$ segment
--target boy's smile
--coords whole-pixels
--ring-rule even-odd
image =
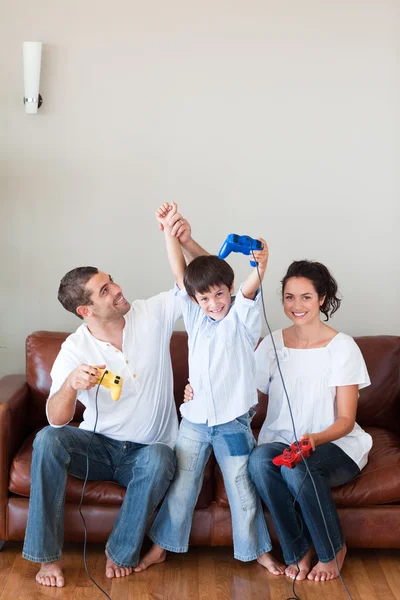
[[[227,314],[230,308],[232,300],[231,297],[231,293],[233,290],[233,284],[231,290],[224,284],[212,286],[207,292],[201,293],[196,292],[196,299],[200,307],[206,315],[213,319],[218,321],[223,319]]]

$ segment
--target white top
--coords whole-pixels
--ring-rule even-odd
[[[319,433],[334,423],[336,415],[336,387],[357,384],[359,390],[371,384],[364,360],[360,350],[352,337],[339,332],[326,347],[313,349],[294,349],[285,347],[281,329],[273,333],[281,369],[290,401],[298,439],[305,433]],[[257,376],[257,387],[264,393],[269,393],[269,399],[267,415],[259,436],[259,444],[277,441],[290,445],[295,439],[287,401],[279,373],[271,336],[267,336],[256,350]],[[333,442],[339,447],[362,468],[367,464],[368,454],[372,446],[372,437],[361,429],[356,423],[351,433]]]
[[[170,340],[175,322],[181,315],[180,303],[172,290],[146,300],[136,300],[125,317],[125,326],[123,332],[123,351],[121,352],[112,345],[98,340],[89,331],[87,325],[83,324],[71,335],[64,342],[51,371],[52,382],[50,396],[57,392],[69,374],[80,364],[99,365],[105,364],[109,370],[123,378],[121,397],[117,402],[113,401],[109,389],[100,385],[98,396],[98,418],[96,432],[121,441],[130,441],[145,444],[160,442],[173,447],[176,440],[178,427],[176,409],[173,396],[173,379],[170,352]],[[95,397],[97,386],[90,390],[78,392],[78,398],[86,407],[80,427],[87,430],[93,430],[95,419]]]
[[[214,320],[204,313],[198,304],[192,301],[183,288],[179,294],[182,301],[183,317],[188,334],[189,354],[189,373],[190,383],[194,391],[194,397],[192,401],[182,404],[180,408],[182,416],[193,423],[206,423],[210,426],[226,423],[245,413],[257,403],[256,372],[254,354],[254,350],[261,334],[261,318],[259,306],[259,291],[254,300],[245,298],[240,289],[228,312],[222,320]]]

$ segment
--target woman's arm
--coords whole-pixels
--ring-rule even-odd
[[[319,445],[337,440],[345,436],[353,430],[355,424],[358,399],[358,385],[349,385],[347,386],[341,386],[336,388],[336,397],[337,417],[334,423],[323,431],[316,433],[306,433],[301,436],[300,441],[310,439],[313,449]]]

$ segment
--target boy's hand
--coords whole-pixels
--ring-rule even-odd
[[[258,268],[263,271],[265,271],[267,264],[269,255],[269,251],[267,243],[264,239],[260,238],[258,238],[262,243],[263,247],[262,250],[257,251],[253,251],[251,255],[252,259],[256,261],[258,264]]]
[[[194,392],[189,382],[185,387],[184,394],[184,402],[187,402],[192,400],[194,396]]]
[[[311,443],[313,451],[314,449],[315,451],[316,446],[319,445],[318,438],[318,434],[308,433],[306,433],[301,436],[300,441],[308,441]]]
[[[167,202],[166,202],[160,206],[156,211],[155,215],[159,223],[161,231],[162,230],[163,230],[165,225],[167,225],[168,219],[172,210],[173,210],[173,205],[171,205]],[[175,206],[177,208],[176,203]]]

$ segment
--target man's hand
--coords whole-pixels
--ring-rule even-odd
[[[184,402],[187,402],[192,400],[194,396],[194,392],[189,382],[185,387],[184,394]]]
[[[306,433],[302,435],[299,441],[301,442],[307,440],[311,442],[312,447],[313,451],[315,450],[316,446],[320,445],[319,444],[318,439],[318,434],[308,433]]]
[[[181,244],[185,244],[191,240],[191,227],[189,222],[179,213],[177,204],[174,202],[170,205],[169,203],[165,203],[159,207],[156,212],[156,217],[159,222],[160,231],[166,226],[171,228],[171,235],[177,237]]]
[[[81,390],[88,390],[96,386],[98,382],[97,379],[101,374],[98,369],[105,369],[107,365],[101,365],[94,367],[89,365],[81,364],[75,369],[71,372],[66,381],[71,388],[76,391]]]

